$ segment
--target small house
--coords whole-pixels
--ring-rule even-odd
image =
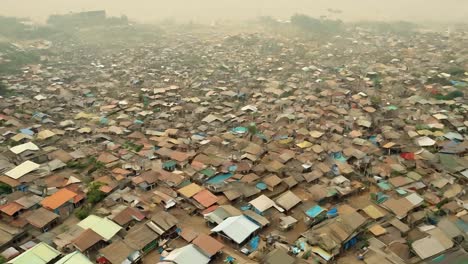
[[[163,238],[169,237],[173,237],[177,235],[177,224],[179,223],[178,219],[168,212],[160,211],[152,216],[150,221],[147,222],[146,225]]]
[[[72,241],[73,246],[78,250],[83,253],[94,251],[95,251],[101,248],[105,245],[104,241],[105,239],[100,235],[91,229],[89,229],[89,228],[85,230]]]
[[[75,207],[75,198],[78,197],[78,194],[65,188],[58,191],[50,196],[46,197],[45,199],[41,201],[41,205],[45,208],[52,211],[57,214],[62,218],[68,217],[72,212]]]
[[[266,196],[264,195],[262,195],[260,196],[249,202],[249,203],[254,209],[257,213],[262,214],[268,210],[273,207],[277,209],[280,212],[284,212],[284,209],[279,206],[272,200]]]
[[[202,233],[197,236],[192,242],[192,244],[196,246],[207,256],[211,258],[212,258],[221,252],[221,250],[225,247],[222,243],[210,236]]]
[[[327,218],[327,210],[318,205],[316,205],[310,208],[305,211],[305,216],[306,214],[304,221],[310,226],[314,225],[319,223]]]
[[[141,222],[145,217],[138,209],[131,207],[127,207],[115,215],[112,219],[112,221],[113,221],[122,227],[126,229],[127,229],[134,225],[138,222]]]
[[[243,215],[235,216],[226,218],[225,220],[211,230],[211,232],[218,234],[218,236],[231,242],[240,247],[251,237],[252,237],[255,232],[260,229],[260,226],[256,224]]]
[[[28,263],[43,264],[52,263],[56,260],[61,256],[60,252],[43,242],[41,242],[8,262],[8,264],[19,264]]]
[[[46,232],[50,230],[58,224],[59,217],[60,216],[46,209],[42,207],[38,209],[33,211],[32,214],[27,217],[26,220],[32,227],[40,231],[41,232]]]
[[[286,211],[288,211],[290,210],[299,204],[302,200],[296,195],[291,191],[289,190],[287,191],[279,196],[280,197],[276,199],[276,203],[280,206]]]
[[[127,245],[131,245],[131,247],[138,251],[140,256],[144,256],[152,250],[156,248],[158,245],[159,234],[154,231],[148,226],[144,224],[140,224],[142,225],[136,226],[129,231],[123,240]]]

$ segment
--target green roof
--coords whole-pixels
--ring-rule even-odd
[[[62,258],[57,262],[54,264],[93,264],[87,257],[78,251],[76,251],[67,255]]]
[[[173,160],[169,160],[169,161],[164,162],[162,166],[164,167],[162,168],[169,168],[173,167],[177,165],[177,162]]]
[[[207,177],[211,177],[215,175],[216,173],[216,171],[210,168],[205,168],[207,169],[203,169],[203,170],[199,172],[201,173],[207,176]]]
[[[91,215],[86,218],[77,224],[82,228],[85,229],[90,229],[101,236],[107,241],[108,241],[118,233],[121,229],[121,227],[112,221],[106,218],[102,218],[95,215]]]
[[[6,263],[13,264],[46,264],[60,255],[60,252],[55,249],[47,244],[43,242],[41,242],[25,252],[13,259]]]

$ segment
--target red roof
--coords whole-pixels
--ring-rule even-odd
[[[1,207],[0,206],[0,211],[1,211],[6,214],[10,216],[12,216],[16,213],[20,211],[20,210],[24,208],[23,206],[15,202],[11,202],[11,203],[6,204]]]
[[[205,207],[209,207],[214,204],[218,201],[218,197],[216,196],[208,190],[206,189],[204,189],[193,196],[193,200],[194,199],[198,202]]]

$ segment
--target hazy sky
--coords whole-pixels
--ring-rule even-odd
[[[127,14],[130,18],[142,21],[155,21],[171,17],[180,20],[189,20],[209,22],[211,20],[227,18],[226,19],[252,18],[261,15],[269,15],[285,19],[295,13],[304,13],[314,16],[327,15],[327,8],[339,9],[344,12],[339,17],[345,20],[367,19],[390,20],[404,20],[463,21],[468,22],[468,0],[0,0],[0,15],[30,17],[36,20],[44,20],[48,15],[56,13],[66,13],[72,11],[83,11],[97,9],[106,9],[112,15]]]

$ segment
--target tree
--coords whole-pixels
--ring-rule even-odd
[[[91,182],[88,187],[87,198],[87,200],[90,204],[94,205],[98,203],[104,199],[105,197],[105,193],[100,190],[100,187],[104,185],[103,184],[99,182]]]
[[[6,85],[1,82],[0,83],[0,96],[3,96],[7,95],[8,91]]]
[[[0,194],[8,194],[12,193],[12,188],[8,185],[4,183],[0,183]]]
[[[247,127],[250,139],[251,142],[253,140],[253,136],[257,134],[258,132],[258,130],[256,124],[252,122],[253,123],[250,123],[248,127]]]
[[[313,35],[326,36],[330,36],[342,33],[344,28],[343,22],[339,20],[335,20],[324,18],[317,19],[306,15],[300,14],[296,14],[291,17],[291,24],[299,29],[303,32],[308,33]]]
[[[87,206],[83,206],[83,207],[78,209],[75,211],[75,215],[78,219],[82,220],[89,216],[91,212],[91,207]]]

